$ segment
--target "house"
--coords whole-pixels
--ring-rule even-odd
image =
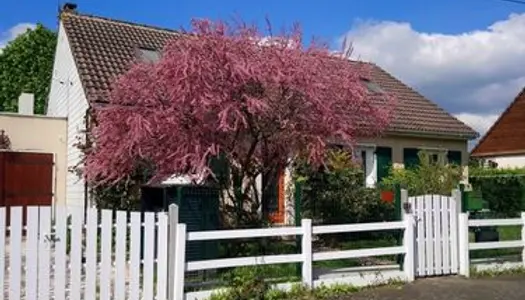
[[[90,108],[104,101],[103,94],[109,90],[113,78],[124,72],[136,59],[154,61],[160,57],[160,52],[167,41],[179,35],[176,31],[78,13],[74,5],[66,4],[60,14],[60,23],[48,112],[50,116],[68,117],[68,166],[74,166],[82,160],[80,150],[75,146],[78,138],[82,138]],[[367,186],[373,186],[385,176],[391,163],[396,167],[417,164],[417,153],[420,148],[432,151],[437,155],[442,154],[455,163],[466,164],[468,158],[467,141],[477,137],[476,132],[418,93],[376,65],[371,64],[373,81],[365,82],[371,92],[378,93],[385,92],[394,94],[399,101],[394,120],[385,136],[379,139],[360,140],[358,151],[364,161]],[[274,185],[276,189],[267,194],[273,200],[278,222],[287,222],[292,218],[283,212],[289,211],[285,194],[286,178],[290,178],[289,171],[283,170]],[[68,203],[75,205],[87,205],[88,201],[85,183],[74,174],[69,174],[67,184]]]
[[[516,97],[500,116],[488,131],[479,141],[472,151],[471,156],[493,162],[497,164],[498,168],[506,168],[525,167],[525,87]]]
[[[67,165],[66,161],[67,149],[66,143],[67,127],[67,119],[62,117],[52,117],[33,114],[34,102],[34,94],[22,93],[18,100],[18,113],[0,112],[0,206],[51,205],[65,203]]]

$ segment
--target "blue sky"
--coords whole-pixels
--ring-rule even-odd
[[[262,1],[228,0],[221,1],[213,0],[194,1],[190,0],[161,0],[141,1],[109,0],[76,0],[80,11],[111,17],[167,27],[175,27],[186,26],[192,17],[219,18],[228,18],[237,13],[246,20],[262,21],[267,14],[276,25],[289,24],[294,21],[300,21],[307,35],[314,35],[329,39],[333,39],[347,31],[357,20],[384,20],[409,22],[417,31],[448,33],[458,33],[486,27],[495,21],[503,19],[513,12],[524,12],[525,6],[497,0],[372,0],[326,0],[322,1],[306,0],[268,0]],[[41,22],[51,28],[56,28],[58,0],[4,0],[0,14],[0,32],[4,32],[19,23],[32,23]]]
[[[275,28],[297,21],[301,23],[306,37],[315,36],[322,38],[335,48],[340,40],[346,36],[354,43],[354,55],[358,58],[376,63],[482,133],[487,130],[501,112],[525,85],[525,26],[525,5],[496,0],[305,0],[271,0],[259,1],[237,0],[151,0],[147,1],[101,0],[76,0],[79,12],[171,28],[187,26],[192,17],[214,19],[240,16],[247,21],[264,22],[265,16],[269,16]],[[11,38],[38,22],[56,30],[59,2],[55,0],[3,0],[0,12],[0,50]]]

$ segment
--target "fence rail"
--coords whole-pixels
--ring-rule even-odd
[[[459,243],[460,255],[460,274],[464,276],[470,276],[470,268],[471,264],[470,257],[470,251],[479,250],[499,249],[522,248],[521,263],[517,265],[525,268],[525,212],[522,212],[521,218],[497,219],[481,219],[469,220],[469,213],[461,213],[459,216],[459,235],[460,239]],[[488,242],[470,242],[469,229],[473,227],[487,227],[491,226],[521,226],[521,238],[516,240],[512,240]]]
[[[178,224],[177,233],[176,258],[175,265],[182,266],[175,270],[175,299],[183,299],[185,272],[190,271],[246,266],[252,266],[272,264],[297,263],[302,263],[302,283],[306,286],[313,286],[313,261],[333,260],[388,255],[405,255],[405,276],[408,281],[414,280],[414,257],[413,253],[414,241],[414,219],[412,215],[405,213],[403,221],[356,224],[347,224],[312,226],[312,221],[308,219],[303,219],[300,227],[284,227],[261,229],[250,229],[215,231],[187,232],[185,224]],[[254,256],[248,257],[216,259],[185,262],[184,254],[187,242],[233,239],[242,239],[268,237],[277,237],[295,235],[301,237],[301,253],[281,255]],[[312,235],[336,233],[348,233],[372,231],[385,231],[387,230],[404,230],[403,246],[366,249],[337,251],[331,251],[312,253]]]

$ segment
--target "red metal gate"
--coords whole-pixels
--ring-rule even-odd
[[[15,152],[0,152],[0,206],[40,206],[51,205],[53,196],[53,154],[41,153]],[[24,213],[24,224],[25,222],[25,211]]]

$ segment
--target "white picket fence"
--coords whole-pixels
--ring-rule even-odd
[[[460,213],[453,197],[423,196],[409,199],[403,191],[403,199],[413,207],[405,207],[402,221],[373,223],[312,226],[312,220],[303,219],[300,227],[283,227],[252,229],[188,232],[185,224],[177,224],[178,215],[176,206],[170,207],[170,213],[145,213],[88,209],[85,218],[81,209],[58,206],[53,210],[49,207],[27,207],[27,225],[23,226],[23,210],[19,207],[11,207],[8,225],[6,208],[0,208],[0,282],[4,282],[4,291],[0,295],[0,299],[27,299],[31,300],[56,299],[148,300],[159,299],[206,299],[213,291],[185,292],[185,273],[192,271],[273,264],[298,263],[302,264],[302,284],[313,288],[322,284],[345,283],[356,285],[377,283],[377,273],[381,273],[380,279],[385,281],[391,279],[411,281],[416,277],[454,274],[454,267],[458,265],[460,275],[469,276],[471,264],[468,252],[483,249],[522,248],[523,256],[519,266],[525,266],[525,212],[520,219],[468,220],[468,214]],[[187,242],[272,237],[301,236],[301,253],[289,254],[188,261],[185,256]],[[403,230],[403,243],[397,246],[366,249],[316,252],[312,250],[313,236],[324,234]],[[403,255],[403,265],[392,270],[379,272],[376,265],[352,275],[345,274],[328,277],[314,276],[313,262],[317,261],[380,256],[386,255]],[[522,225],[522,240],[478,243],[469,243],[469,227]],[[421,257],[421,251],[432,251],[434,258]],[[278,285],[286,290],[292,283]],[[457,247],[453,242],[455,234],[458,240]]]
[[[464,276],[469,277],[471,268],[470,251],[496,249],[521,248],[522,252],[522,257],[520,262],[516,263],[510,263],[506,262],[502,263],[483,264],[479,266],[475,266],[476,269],[483,270],[494,268],[525,268],[525,212],[521,212],[521,218],[503,219],[479,219],[469,220],[469,213],[463,213],[459,214],[459,258],[460,264],[459,269],[459,273]],[[469,227],[487,227],[489,226],[522,226],[521,235],[521,239],[507,241],[487,242],[483,242],[473,243],[469,241]]]
[[[84,223],[83,210],[73,207],[68,208],[56,206],[53,218],[51,207],[27,207],[27,226],[22,226],[23,209],[19,207],[11,207],[9,224],[6,224],[6,208],[0,208],[0,245],[6,245],[0,248],[0,282],[4,282],[5,290],[0,295],[0,299],[55,299],[59,300],[70,299],[122,299],[167,299],[168,245],[168,216],[164,213],[145,213],[142,220],[140,212],[131,212],[117,211],[115,220],[112,211],[89,209]]]

